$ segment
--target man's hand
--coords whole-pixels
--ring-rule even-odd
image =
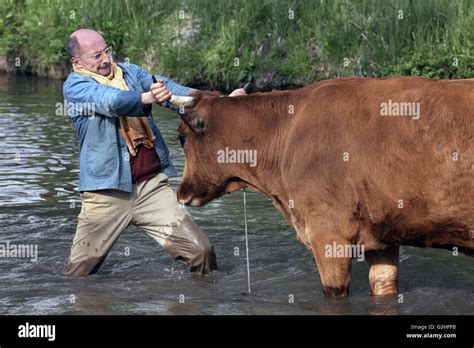
[[[172,94],[171,93],[164,84],[162,80],[158,80],[158,82],[157,83],[153,83],[150,87],[150,92],[146,92],[142,94],[141,98],[142,102],[142,104],[162,103],[170,99]]]

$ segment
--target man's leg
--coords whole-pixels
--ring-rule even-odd
[[[133,224],[142,228],[164,248],[176,260],[181,261],[190,266],[191,270],[201,274],[205,274],[217,269],[216,256],[208,238],[197,225],[185,208],[178,204],[175,194],[169,185],[167,176],[161,173],[152,179],[145,181],[134,186],[133,197]]]
[[[96,273],[102,264],[113,245],[119,236],[131,222],[132,215],[130,199],[130,194],[128,193],[116,190],[103,190],[95,192],[85,192],[82,195],[82,207],[81,212],[78,218],[78,224],[67,266],[62,273],[65,275],[74,275],[79,276],[92,274]]]

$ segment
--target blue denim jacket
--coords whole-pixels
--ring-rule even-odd
[[[161,171],[168,176],[177,175],[169,156],[169,151],[159,130],[152,117],[150,107],[144,107],[141,103],[141,94],[150,90],[153,76],[134,64],[117,63],[122,69],[129,91],[125,91],[109,86],[98,83],[95,79],[72,72],[65,81],[63,87],[63,92],[68,113],[76,128],[79,142],[79,154],[80,174],[79,191],[90,191],[104,189],[115,189],[132,192],[132,183],[131,170],[127,146],[118,129],[117,125],[119,116],[147,116],[150,125],[155,137],[155,149],[161,161]],[[182,86],[165,77],[156,75],[156,79],[162,79],[172,94],[177,95],[188,95],[193,89]],[[170,107],[169,103],[165,103],[164,107]]]

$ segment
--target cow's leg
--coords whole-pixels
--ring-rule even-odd
[[[350,255],[338,255],[337,250],[337,246],[345,247],[351,243],[345,239],[341,233],[334,229],[333,224],[319,224],[313,228],[307,227],[306,236],[311,236],[309,244],[315,258],[323,287],[324,295],[331,297],[347,296],[349,291],[349,287],[351,280],[351,260]]]
[[[376,296],[393,296],[397,294],[398,290],[399,249],[399,246],[395,246],[384,250],[370,251],[366,252],[365,255],[369,268],[369,280],[371,292],[371,295]]]

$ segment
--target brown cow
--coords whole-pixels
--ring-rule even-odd
[[[201,206],[222,195],[247,186],[272,198],[274,204],[296,231],[298,237],[314,254],[326,296],[346,296],[351,279],[351,246],[362,250],[368,263],[370,288],[373,295],[393,295],[397,293],[399,245],[445,248],[473,255],[474,245],[474,80],[437,80],[414,77],[376,79],[350,78],[323,81],[297,90],[255,94],[237,97],[219,97],[203,92],[197,92],[182,105],[179,134],[186,156],[183,178],[177,193],[179,202],[194,206]],[[256,160],[252,164],[249,154],[256,154]]]

